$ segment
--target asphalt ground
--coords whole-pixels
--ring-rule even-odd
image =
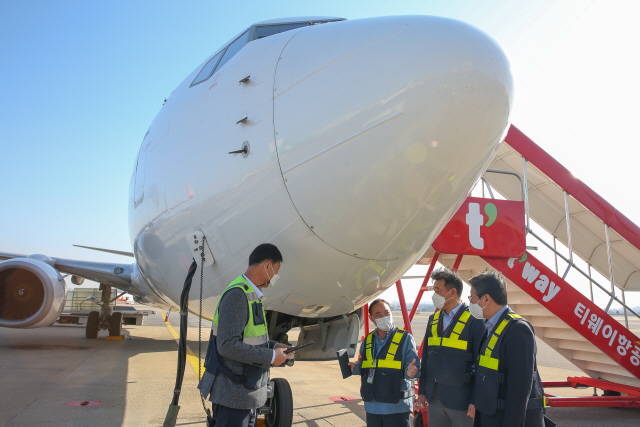
[[[179,317],[176,313],[170,314],[168,325],[163,322],[163,313],[158,312],[146,318],[143,326],[127,326],[124,330],[125,340],[115,341],[107,340],[103,331],[97,340],[85,340],[83,327],[59,326],[37,329],[0,329],[0,426],[129,426],[162,425],[172,395],[175,378],[177,347],[175,338],[178,328]],[[290,382],[294,397],[294,426],[365,426],[363,404],[359,397],[359,378],[341,379],[337,361],[311,362],[297,361],[293,367],[272,369],[272,377],[284,377]],[[549,408],[548,415],[561,426],[640,426],[640,409],[584,408]],[[191,353],[187,364],[180,403],[178,426],[205,426],[204,414],[197,389],[198,320],[193,316],[189,321],[188,342]],[[585,375],[543,342],[538,342],[539,369],[544,380],[563,380],[568,376]],[[418,313],[413,325],[416,337],[422,337],[426,325],[426,314]],[[592,394],[592,390],[555,389],[556,393],[569,396]],[[204,321],[202,335],[205,341],[209,335],[208,322]],[[201,344],[202,353],[206,352],[206,341]],[[293,330],[290,338],[295,339],[296,334]],[[398,313],[395,321],[401,322]]]

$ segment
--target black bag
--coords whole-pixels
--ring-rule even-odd
[[[219,373],[222,373],[235,383],[240,384],[244,384],[246,381],[246,376],[233,373],[233,372],[221,363],[217,349],[217,338],[211,331],[209,342],[209,344],[205,358],[205,370],[215,376]]]

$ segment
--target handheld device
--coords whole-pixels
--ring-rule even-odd
[[[297,351],[301,349],[309,346],[313,344],[315,344],[315,342],[311,341],[310,342],[292,347],[288,348],[284,351],[285,354],[289,354]]]

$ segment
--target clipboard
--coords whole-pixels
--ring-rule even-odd
[[[349,358],[347,349],[341,349],[336,352],[342,375],[343,379],[345,379],[352,376],[352,372],[349,366]]]

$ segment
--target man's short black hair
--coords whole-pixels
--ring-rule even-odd
[[[437,270],[432,273],[431,278],[435,281],[439,280],[443,280],[446,288],[449,289],[456,289],[458,297],[462,295],[463,285],[462,280],[453,272],[446,268],[442,268]]]
[[[278,248],[274,245],[269,243],[264,243],[259,245],[254,249],[250,255],[249,260],[249,265],[256,265],[266,260],[270,260],[274,263],[281,263],[283,259],[282,255]]]
[[[507,305],[507,298],[506,285],[503,276],[496,272],[488,270],[474,277],[469,280],[470,285],[475,288],[477,296],[480,297],[487,294],[499,305]]]
[[[390,306],[389,302],[384,299],[380,298],[379,298],[377,299],[376,299],[370,303],[369,304],[368,309],[369,315],[371,315],[372,309],[374,306],[380,303],[384,303],[388,305],[390,308]]]

